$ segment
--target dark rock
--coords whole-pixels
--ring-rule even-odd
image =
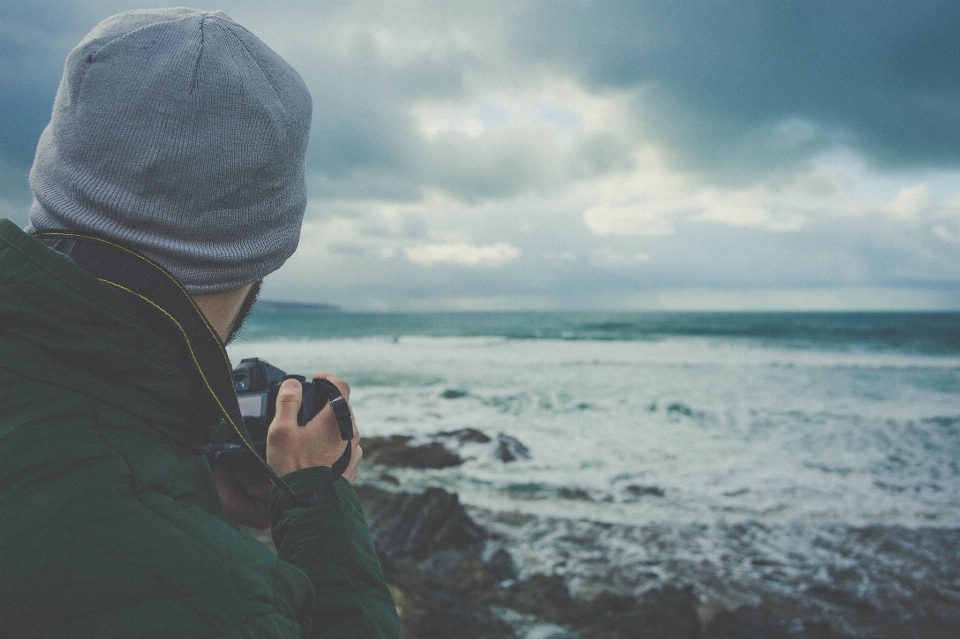
[[[825,621],[802,621],[802,631],[799,633],[791,633],[791,639],[843,639],[847,635],[839,635],[834,633],[829,623]]]
[[[601,592],[593,598],[590,603],[589,612],[590,616],[599,616],[613,614],[617,614],[635,609],[640,604],[637,598],[617,594],[609,592]]]
[[[723,492],[720,494],[726,497],[734,497],[746,494],[751,491],[747,488],[742,488],[740,489]]]
[[[535,574],[523,581],[511,585],[503,595],[503,605],[517,611],[535,616],[549,622],[563,625],[571,623],[580,617],[581,607],[575,603],[563,578],[556,575]]]
[[[504,462],[509,462],[521,459],[530,459],[530,451],[521,443],[516,439],[502,433],[497,436],[498,447],[495,454],[497,458]]]
[[[381,473],[378,478],[377,481],[382,484],[387,484],[397,486],[401,485],[399,479],[394,476],[387,473]]]
[[[407,446],[412,437],[399,435],[393,435],[388,437],[365,437],[361,439],[361,443],[364,453],[364,460],[369,461],[371,456],[377,454],[379,450],[390,449]]]
[[[500,583],[516,579],[517,576],[515,567],[511,556],[509,552],[501,548],[494,553],[490,558],[487,563],[491,578]]]
[[[790,639],[791,636],[784,624],[765,608],[753,606],[741,606],[733,610],[723,610],[717,613],[706,625],[704,639]]]
[[[513,638],[522,632],[509,626],[505,609],[523,616],[517,627],[530,627],[537,622],[557,624],[563,637],[594,639],[853,639],[834,630],[821,614],[839,610],[857,622],[847,631],[879,639],[954,639],[960,636],[960,619],[950,606],[956,599],[954,592],[940,592],[948,612],[884,610],[838,584],[814,584],[805,591],[820,606],[813,619],[805,617],[811,609],[802,610],[789,601],[765,600],[762,607],[747,606],[714,614],[702,629],[692,588],[663,587],[635,597],[603,592],[591,600],[572,595],[563,576],[535,575],[519,582],[511,553],[501,548],[484,560],[484,544],[498,542],[471,519],[455,495],[434,487],[420,494],[398,493],[362,486],[356,488],[371,528],[388,583],[397,603],[405,639],[454,638],[458,639]],[[411,437],[378,438],[364,451],[388,450],[390,446],[408,446]],[[660,488],[635,484],[624,488],[630,494],[659,496]],[[476,437],[472,428],[445,434],[452,439]],[[750,560],[754,566],[778,566],[761,556]],[[513,522],[519,526],[534,516],[513,514]],[[581,489],[569,489],[568,498],[581,498],[586,494]],[[540,490],[540,484],[530,484],[532,491]],[[635,482],[636,475],[622,477]]]
[[[442,444],[434,442],[425,445],[413,446],[409,444],[411,437],[395,435],[387,438],[383,437],[364,438],[361,442],[365,461],[370,463],[393,467],[438,469],[457,466],[463,463],[463,459],[446,449]]]
[[[559,498],[582,501],[591,501],[591,498],[589,494],[586,490],[579,488],[573,488],[561,487],[558,492]]]
[[[487,607],[499,603],[504,577],[513,573],[512,559],[507,556],[505,562],[501,560],[497,564],[483,561],[478,553],[460,550],[445,550],[434,553],[424,560],[418,561],[411,559],[398,560],[395,564],[402,565],[407,572],[408,579],[412,574],[416,579],[416,587],[423,591],[437,591],[452,594],[473,605]]]
[[[810,587],[807,591],[808,594],[830,604],[860,610],[864,612],[874,612],[875,608],[868,602],[859,598],[854,595],[834,586],[822,584],[817,584]]]
[[[437,433],[437,437],[452,439],[460,443],[488,443],[492,441],[491,438],[484,433],[476,429],[470,428],[465,428],[452,431],[448,431]]]
[[[467,396],[468,393],[465,391],[454,389],[447,389],[440,395],[444,399],[459,399]]]
[[[421,494],[393,493],[372,487],[358,486],[357,492],[371,529],[388,584],[396,602],[405,639],[511,639],[515,637],[513,629],[491,611],[499,584],[515,575],[511,557],[504,549],[494,553],[489,562],[482,561],[480,551],[487,533],[471,520],[460,504],[457,496],[438,488],[429,488]]]
[[[649,486],[633,484],[626,486],[625,490],[634,497],[642,497],[646,496],[661,497],[661,498],[665,496],[665,492],[662,488],[655,486]]]
[[[485,538],[485,531],[471,520],[459,502],[458,496],[439,488],[428,488],[421,494],[393,493],[369,487],[358,487],[357,492],[375,540],[385,553],[398,558],[408,557],[422,559],[437,551],[445,549],[465,549],[478,547]]]
[[[561,625],[584,639],[625,639],[629,637],[682,639],[699,637],[700,628],[691,591],[666,587],[637,598],[605,594],[589,602],[572,596],[562,576],[535,575],[518,583],[511,555],[501,548],[485,562],[480,554],[487,535],[464,511],[457,496],[436,487],[425,490],[422,494],[394,493],[376,488],[360,486],[356,488],[371,529],[385,573],[398,606],[406,639],[430,639],[442,637],[481,639],[492,637],[511,639],[517,633],[494,612],[495,607],[510,609],[543,622]]]
[[[914,639],[955,639],[960,636],[960,618],[933,617],[912,620],[901,625],[898,633],[899,637]]]
[[[361,441],[365,462],[391,467],[441,469],[460,465],[465,461],[462,457],[449,449],[444,443],[454,448],[468,443],[487,444],[492,441],[490,437],[478,430],[471,428],[464,428],[459,430],[436,433],[430,437],[436,441],[421,445],[411,445],[412,437],[399,435],[365,438]],[[495,443],[494,456],[504,462],[510,462],[520,459],[530,459],[530,450],[515,438],[504,434],[499,434]]]
[[[472,600],[443,589],[426,587],[415,578],[409,578],[415,575],[414,571],[398,574],[387,571],[387,577],[399,614],[403,637],[407,639],[511,639],[516,636],[512,628],[493,614],[486,606],[478,605]]]
[[[591,604],[587,621],[580,630],[580,636],[587,639],[701,639],[701,626],[696,611],[697,600],[690,587],[680,588],[666,586],[661,589],[649,591],[638,599],[606,593],[597,596]]]

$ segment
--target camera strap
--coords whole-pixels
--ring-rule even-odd
[[[106,239],[62,231],[35,232],[34,237],[64,256],[105,283],[139,298],[167,318],[182,336],[201,380],[218,406],[222,416],[222,423],[230,426],[247,449],[257,459],[272,482],[291,497],[297,505],[307,507],[320,504],[332,488],[333,483],[344,471],[349,462],[353,430],[349,407],[335,385],[325,380],[329,386],[324,387],[338,422],[342,438],[348,441],[346,450],[335,465],[326,483],[310,496],[297,494],[256,451],[250,442],[250,436],[244,424],[233,382],[232,369],[222,341],[192,298],[169,272],[144,256]],[[349,428],[349,436],[345,435],[345,423]],[[345,457],[342,468],[336,468]]]
[[[332,464],[330,472],[321,486],[314,494],[314,498],[317,504],[330,493],[336,479],[342,476],[350,462],[352,451],[353,426],[352,415],[348,404],[335,384],[324,378],[317,378],[313,380],[314,386],[325,393],[327,401],[330,405],[338,425],[341,439],[347,443],[341,456]],[[314,392],[313,397],[313,404],[310,414],[315,415],[322,409],[324,401],[320,393]]]

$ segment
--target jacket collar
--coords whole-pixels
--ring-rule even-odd
[[[4,351],[3,366],[57,387],[64,387],[112,405],[144,421],[149,426],[200,453],[208,444],[223,412],[205,386],[195,364],[195,357],[178,327],[163,310],[121,288],[107,284],[27,234],[7,220],[0,220],[0,327],[0,342]],[[222,370],[209,373],[232,387],[228,360]]]

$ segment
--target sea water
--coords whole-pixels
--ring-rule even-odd
[[[510,549],[521,575],[539,572],[565,575],[574,590],[640,591],[667,583],[692,584],[702,600],[727,604],[787,601],[855,630],[863,605],[891,611],[902,619],[960,608],[960,314],[809,314],[533,313],[379,314],[329,313],[262,304],[229,352],[234,360],[257,356],[292,373],[334,372],[352,385],[352,404],[363,436],[410,435],[417,442],[443,441],[467,460],[461,466],[439,470],[362,471],[361,480],[415,490],[432,484],[457,493],[473,515]],[[493,444],[458,444],[446,433],[468,428],[516,440],[528,454],[504,463]]]

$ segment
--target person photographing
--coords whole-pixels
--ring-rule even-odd
[[[276,415],[268,429],[263,473],[210,464],[204,452],[225,431],[246,440],[225,348],[252,307],[264,277],[281,266],[296,248],[306,204],[304,166],[312,110],[311,97],[298,73],[254,35],[222,13],[179,8],[125,12],[101,22],[68,56],[50,120],[40,139],[30,177],[34,199],[26,232],[0,219],[0,637],[400,637],[399,621],[353,487],[362,455],[357,428],[348,409],[349,387],[333,375],[319,376],[332,386],[330,401],[305,424],[297,423],[302,387],[295,379],[284,382],[277,396]],[[271,527],[277,556],[236,526]],[[347,448],[351,456],[340,477],[331,470]]]

